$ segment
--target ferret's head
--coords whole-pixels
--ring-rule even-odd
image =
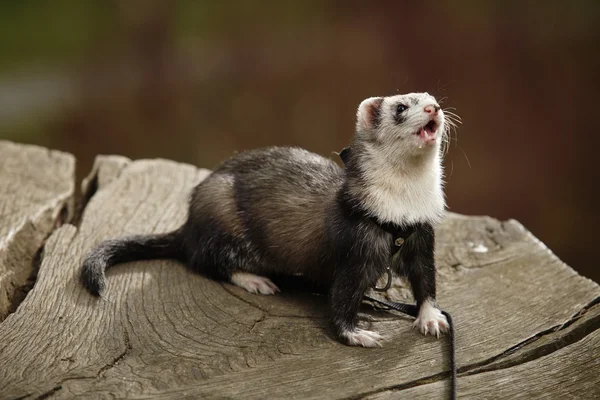
[[[420,154],[438,150],[445,136],[445,119],[444,114],[435,98],[427,93],[412,93],[385,97],[374,97],[364,100],[360,105],[357,112],[357,123],[356,128],[357,138],[372,143],[378,147],[382,147],[388,150],[398,150],[404,154]]]

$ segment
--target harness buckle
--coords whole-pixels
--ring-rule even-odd
[[[389,267],[386,268],[387,276],[387,281],[386,285],[382,288],[379,288],[376,286],[373,287],[374,290],[380,292],[385,292],[391,287],[392,279],[392,275],[391,268]]]

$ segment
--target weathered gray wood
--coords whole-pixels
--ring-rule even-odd
[[[72,155],[35,146],[18,145],[5,141],[0,141],[0,322],[4,319],[18,302],[29,279],[34,270],[34,257],[56,225],[71,217],[73,208],[75,161]]]
[[[458,382],[460,389],[461,398],[488,399],[600,399],[600,358],[598,352],[600,345],[600,331],[596,330],[584,338],[545,357],[539,358],[527,363],[517,365],[511,368],[496,370],[459,378]],[[442,398],[445,392],[444,382],[437,382],[408,389],[395,391],[386,391],[366,398],[370,400],[381,400],[404,399],[424,400]]]
[[[90,197],[94,195],[98,187],[103,187],[107,185],[112,181],[117,178],[125,167],[130,164],[131,160],[123,156],[109,155],[100,155],[96,157],[92,170],[82,181],[81,190],[85,198],[89,199]]]
[[[364,307],[363,324],[379,331],[389,339],[381,349],[352,348],[339,344],[328,332],[326,301],[323,297],[291,292],[270,296],[253,295],[231,285],[215,282],[190,272],[175,261],[138,262],[120,266],[108,271],[108,289],[103,300],[93,299],[76,281],[83,255],[98,241],[127,234],[168,231],[178,226],[185,218],[188,190],[209,172],[163,160],[130,162],[124,159],[99,160],[84,190],[95,193],[88,203],[79,227],[63,226],[48,239],[37,284],[15,314],[11,314],[0,326],[0,392],[6,398],[52,394],[53,398],[90,397],[222,398],[227,397],[264,398],[339,398],[389,394],[389,390],[441,379],[447,368],[447,341],[423,337],[411,329],[411,320]],[[600,287],[567,267],[517,222],[450,215],[438,228],[439,304],[454,316],[456,322],[458,363],[462,372],[474,371],[509,360],[534,362],[540,354],[555,354],[556,349],[586,336],[580,327],[576,336],[569,334],[579,325],[588,330],[597,329],[598,315],[592,305],[600,296]],[[543,353],[535,345],[547,340],[545,333],[553,334],[552,348]],[[600,345],[590,342],[589,352],[600,356]],[[401,287],[394,287],[389,296],[407,293]],[[448,381],[441,381],[436,387],[446,390]]]

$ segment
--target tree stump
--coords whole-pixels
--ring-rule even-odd
[[[83,215],[53,230],[61,209],[70,210],[74,193],[73,156],[4,142],[0,147],[0,186],[14,190],[0,194],[0,238],[17,235],[43,212],[45,229],[22,251],[1,258],[0,271],[10,270],[27,275],[32,256],[51,230],[52,234],[45,243],[35,285],[16,309],[0,325],[0,397],[4,399],[29,398],[252,398],[378,399],[399,398],[418,399],[443,398],[449,388],[446,340],[424,337],[411,328],[411,319],[363,305],[360,325],[380,331],[387,339],[383,348],[367,349],[342,345],[330,334],[325,297],[291,290],[272,296],[253,295],[237,287],[203,277],[170,260],[143,261],[120,265],[107,272],[108,287],[102,299],[93,298],[79,283],[78,276],[84,255],[102,240],[132,234],[170,231],[185,221],[187,197],[191,188],[211,172],[166,160],[129,160],[120,156],[98,157],[93,170],[83,183]],[[590,398],[600,396],[600,286],[569,268],[518,222],[449,214],[437,228],[438,304],[453,315],[456,327],[456,352],[459,369],[458,397],[478,399],[550,397]],[[399,279],[385,296],[403,302],[408,292]],[[10,293],[5,278],[0,281],[2,293]]]
[[[46,149],[41,147],[17,145],[6,141],[0,141],[0,322],[13,310],[19,301],[23,299],[33,280],[37,269],[38,253],[44,242],[56,226],[69,219],[73,211],[75,160],[72,155]]]

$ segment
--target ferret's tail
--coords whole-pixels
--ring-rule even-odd
[[[105,270],[117,264],[139,260],[172,258],[182,260],[182,242],[180,234],[180,229],[172,232],[164,234],[142,235],[132,236],[121,239],[108,240],[101,243],[91,251],[84,261],[81,273],[81,280],[84,286],[94,295],[99,296],[106,286],[105,279]]]

